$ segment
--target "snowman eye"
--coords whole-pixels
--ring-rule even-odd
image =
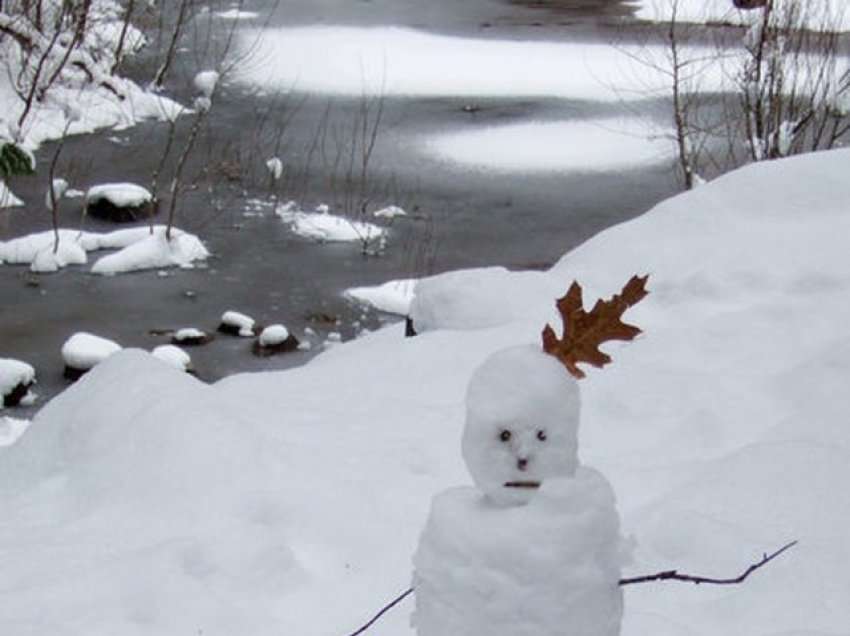
[[[511,431],[505,429],[501,431],[499,435],[499,439],[503,442],[507,442],[511,439],[512,433],[511,435]]]
[[[546,441],[547,439],[547,435],[545,431],[543,430],[538,430],[536,436],[538,440],[542,441]]]

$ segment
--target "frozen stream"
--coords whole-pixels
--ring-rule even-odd
[[[250,355],[250,341],[221,336],[209,346],[190,350],[199,377],[211,381],[232,373],[301,364],[316,352],[328,331],[339,331],[346,338],[395,318],[356,306],[341,297],[345,288],[464,267],[502,265],[512,268],[541,268],[602,229],[640,213],[677,189],[668,160],[641,144],[634,161],[606,166],[596,157],[589,172],[575,147],[566,167],[560,154],[519,148],[516,138],[543,129],[543,145],[561,127],[579,126],[581,143],[593,147],[593,128],[582,124],[592,118],[640,117],[661,124],[665,117],[661,102],[645,98],[625,105],[612,99],[545,97],[532,93],[444,96],[439,90],[413,96],[385,93],[377,144],[368,172],[373,205],[401,205],[412,217],[392,224],[387,252],[381,257],[362,257],[356,244],[317,244],[294,235],[273,213],[272,193],[282,200],[297,198],[306,209],[323,202],[337,208],[346,194],[311,147],[320,131],[343,147],[363,105],[362,97],[315,86],[308,92],[233,82],[223,88],[188,171],[197,187],[183,196],[178,226],[200,235],[214,255],[205,268],[164,272],[152,271],[104,279],[73,267],[54,275],[36,276],[23,267],[0,267],[0,356],[24,359],[38,368],[40,404],[64,387],[59,348],[74,331],[85,330],[117,340],[123,345],[149,349],[168,340],[151,331],[188,326],[214,329],[222,312],[232,308],[252,315],[262,324],[282,322],[300,336],[308,325],[318,333],[312,352],[261,359]],[[533,7],[544,2],[379,0],[282,1],[268,29],[318,25],[404,27],[455,38],[472,37],[488,41],[604,43],[642,29],[629,18],[628,4],[607,1],[553,2],[557,10]],[[132,129],[69,139],[63,151],[62,169],[77,188],[108,181],[148,183],[167,132],[165,124],[147,123]],[[34,178],[16,180],[14,188],[29,207],[0,213],[0,241],[50,227],[42,204],[44,185]],[[452,140],[470,153],[464,134],[486,155],[543,155],[543,163],[530,170],[513,160],[496,167],[480,165],[481,152],[451,160]],[[291,177],[273,193],[261,168],[278,139]],[[62,202],[63,226],[77,226],[80,200]],[[504,136],[482,141],[474,136],[498,125]],[[186,61],[172,79],[177,88],[191,71]],[[239,29],[256,29],[257,20],[242,20]],[[47,144],[38,156],[42,164],[53,150]],[[266,65],[284,64],[285,57],[261,60]],[[245,4],[263,15],[263,2]],[[90,221],[87,229],[113,229]],[[635,145],[633,140],[620,148],[622,154]]]

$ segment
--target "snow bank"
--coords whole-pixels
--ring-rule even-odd
[[[63,344],[61,352],[63,360],[67,366],[77,370],[84,371],[94,367],[115,353],[121,350],[121,346],[110,340],[84,332],[78,332],[73,335]]]
[[[450,132],[424,138],[421,143],[425,152],[440,159],[500,171],[549,171],[570,170],[588,172],[620,169],[668,161],[674,156],[673,131],[661,130],[651,121],[633,118],[625,120],[597,120],[562,122],[537,122],[492,126],[481,129]]]
[[[843,634],[850,620],[850,556],[845,537],[850,518],[850,431],[848,427],[850,362],[847,254],[850,151],[844,150],[752,165],[664,203],[642,217],[604,232],[566,256],[548,273],[481,272],[480,285],[444,278],[459,293],[468,293],[499,315],[496,323],[442,291],[428,303],[432,330],[405,340],[401,324],[333,347],[302,367],[281,372],[243,374],[208,387],[140,352],[119,352],[45,406],[20,442],[4,450],[0,470],[0,545],[7,546],[0,571],[0,633],[31,636],[53,633],[127,634],[230,633],[344,634],[353,632],[408,584],[415,547],[434,493],[469,481],[460,454],[464,391],[473,369],[498,348],[538,341],[543,321],[574,277],[586,285],[585,302],[616,292],[633,273],[650,272],[650,296],[627,314],[646,334],[632,343],[606,345],[616,362],[582,380],[581,460],[598,468],[614,486],[624,534],[637,540],[635,562],[622,573],[631,576],[670,568],[716,576],[735,575],[764,553],[796,537],[801,544],[738,587],[651,585],[627,587],[622,636]],[[410,601],[392,610],[371,632],[377,636],[409,635]],[[566,542],[535,542],[541,551],[567,549]]]
[[[77,243],[76,239],[66,240],[60,240],[58,245],[52,240],[49,245],[38,250],[33,257],[30,268],[32,272],[45,273],[55,272],[69,265],[82,265],[87,263],[86,251]]]
[[[192,365],[191,358],[185,351],[174,345],[162,345],[154,348],[151,352],[152,356],[182,371],[186,371],[190,369]]]
[[[95,262],[91,269],[92,273],[109,275],[158,268],[171,267],[192,268],[195,262],[205,260],[210,254],[197,236],[173,228],[171,239],[167,238],[165,229],[155,229],[154,233],[148,235],[113,254],[102,257]]]
[[[31,423],[29,420],[13,418],[6,416],[0,416],[0,448],[11,446],[16,443],[25,432]]]
[[[377,286],[369,286],[350,288],[344,291],[345,297],[371,306],[380,311],[403,316],[407,316],[414,296],[414,290],[418,279],[401,279],[392,280]]]
[[[316,212],[306,212],[299,210],[289,203],[278,207],[276,211],[277,216],[284,222],[288,224],[294,233],[306,238],[323,242],[376,241],[386,234],[386,230],[374,224],[355,220],[342,216],[330,214],[326,208]]]
[[[663,71],[638,62],[635,58],[650,55],[656,60],[665,53],[664,46],[619,48],[603,43],[549,42],[456,37],[396,27],[366,27],[312,26],[280,29],[243,29],[236,34],[238,47],[251,54],[255,62],[238,69],[237,81],[287,90],[294,88],[302,92],[342,94],[359,97],[364,94],[394,96],[536,97],[618,101],[629,95],[645,96],[656,91],[666,92],[669,80]],[[715,65],[702,80],[706,90],[722,81],[720,65]],[[682,56],[703,57],[699,48],[683,47]],[[287,64],[275,64],[272,60],[286,60]]]

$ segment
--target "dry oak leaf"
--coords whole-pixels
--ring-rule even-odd
[[[600,351],[598,347],[604,342],[612,340],[630,341],[642,332],[639,328],[622,322],[621,317],[627,309],[644,298],[649,293],[645,288],[648,277],[633,276],[626,284],[620,294],[615,294],[608,301],[600,299],[589,313],[583,308],[582,288],[578,282],[573,282],[566,295],[558,300],[556,305],[562,318],[564,331],[563,338],[558,339],[553,328],[548,323],[542,333],[544,351],[558,358],[575,378],[585,378],[585,374],[576,364],[580,362],[587,363],[600,368],[611,361],[611,357]]]

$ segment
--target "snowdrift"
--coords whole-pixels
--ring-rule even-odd
[[[460,457],[464,389],[473,368],[495,349],[537,340],[545,319],[555,320],[553,289],[562,294],[575,277],[584,284],[586,301],[616,292],[633,273],[649,273],[651,295],[627,315],[646,334],[632,344],[608,347],[616,363],[582,381],[581,459],[604,473],[614,487],[626,533],[638,544],[627,577],[673,567],[708,576],[731,576],[789,539],[801,544],[736,589],[649,584],[625,589],[624,636],[845,635],[850,619],[850,547],[844,537],[850,518],[850,430],[848,426],[850,365],[847,238],[850,232],[849,151],[836,151],[748,167],[659,205],[644,216],[601,233],[542,274],[486,273],[475,287],[464,273],[423,285],[415,303],[429,322],[417,338],[403,339],[401,324],[334,348],[301,368],[280,372],[239,375],[209,387],[138,350],[113,355],[43,409],[18,443],[0,451],[0,633],[21,636],[56,634],[309,634],[347,634],[410,583],[411,559],[434,492],[470,482]],[[372,635],[409,634],[410,602],[387,616]],[[479,302],[509,308],[494,318],[476,309]],[[525,314],[511,295],[521,290]]]

